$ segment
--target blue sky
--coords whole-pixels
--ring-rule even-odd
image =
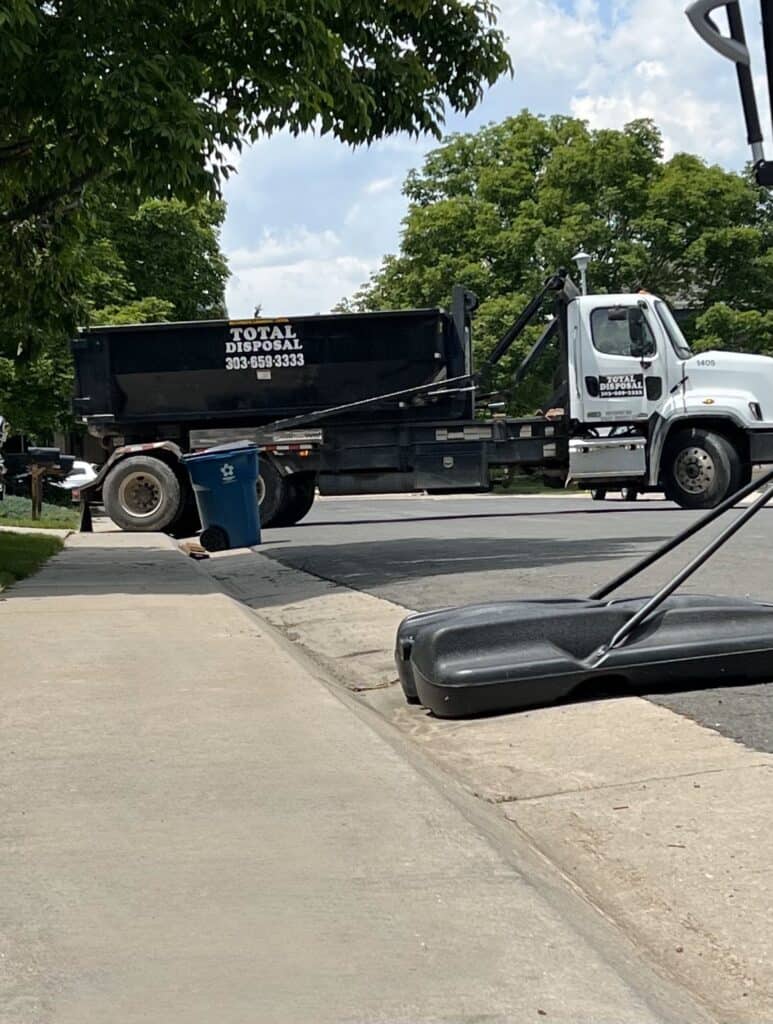
[[[667,154],[689,150],[729,167],[738,168],[748,157],[733,67],[707,48],[694,33],[683,14],[683,0],[500,0],[500,23],[506,33],[516,75],[498,81],[470,116],[449,115],[446,131],[472,130],[526,108],[536,113],[565,113],[583,117],[594,127],[619,127],[636,116],[652,116],[663,129]],[[400,223],[407,207],[400,187],[408,170],[418,165],[435,140],[397,136],[356,151],[328,137],[276,135],[245,149],[239,161],[239,173],[226,187],[228,210],[222,240],[233,274],[227,291],[230,316],[247,316],[259,302],[265,315],[325,312],[343,296],[351,294],[379,266],[382,256],[399,248]],[[755,0],[742,0],[757,76],[762,70]],[[770,118],[763,108],[763,129],[769,132]],[[757,98],[762,102],[766,91],[760,85]]]

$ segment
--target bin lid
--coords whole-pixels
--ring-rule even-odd
[[[185,462],[214,458],[219,459],[226,457],[257,451],[257,446],[253,441],[243,440],[211,447],[203,450],[182,456],[182,461]]]

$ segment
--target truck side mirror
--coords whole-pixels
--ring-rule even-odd
[[[654,343],[646,336],[646,323],[643,311],[639,306],[628,308],[626,316],[628,323],[631,357],[642,359],[654,354]]]

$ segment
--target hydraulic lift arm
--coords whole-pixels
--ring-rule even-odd
[[[558,297],[563,296],[567,301],[580,294],[565,270],[560,269],[546,280],[542,288],[533,298],[501,338],[479,369],[479,376],[483,376],[504,357],[514,343],[541,310],[545,297],[551,293]],[[558,328],[557,320],[552,320],[517,370],[514,379],[516,383],[521,380],[535,360],[538,359]]]
[[[474,372],[467,366],[465,372],[450,377],[442,378],[405,390],[383,394],[273,422],[262,429],[267,436],[276,431],[302,428],[348,412],[390,403],[406,403],[423,396],[431,397],[435,395],[477,391],[494,365],[500,361],[542,308],[545,297],[552,293],[561,307],[580,293],[565,270],[560,269],[546,280],[542,288],[531,300],[497,344],[478,370]],[[561,337],[559,310],[516,371],[513,383],[518,384],[557,333]],[[477,301],[473,295],[460,285],[454,286],[453,317],[461,335],[467,317],[474,311]]]
[[[695,30],[708,45],[735,64],[747,133],[747,139],[751,148],[755,174],[758,184],[768,187],[773,186],[773,162],[765,159],[763,144],[763,137],[751,71],[751,63],[739,0],[694,0],[687,7],[685,12]],[[770,104],[773,111],[773,0],[760,0],[763,40]],[[712,12],[723,6],[727,14],[729,34],[724,36],[712,18]]]

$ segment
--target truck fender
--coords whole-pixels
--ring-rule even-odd
[[[748,433],[746,425],[730,411],[724,410],[718,415],[709,413],[703,414],[692,412],[679,414],[665,418],[658,415],[654,417],[654,424],[650,432],[649,455],[649,471],[648,482],[651,487],[658,487],[662,457],[668,437],[674,430],[694,425],[703,427],[712,424],[720,425],[724,423],[732,426],[734,430],[744,434]]]
[[[116,448],[105,463],[100,469],[95,479],[87,485],[80,488],[81,501],[88,501],[98,495],[101,491],[102,484],[114,466],[128,457],[142,453],[152,452],[157,453],[159,458],[173,466],[180,463],[183,453],[181,448],[172,441],[161,441],[157,442],[126,445]]]

